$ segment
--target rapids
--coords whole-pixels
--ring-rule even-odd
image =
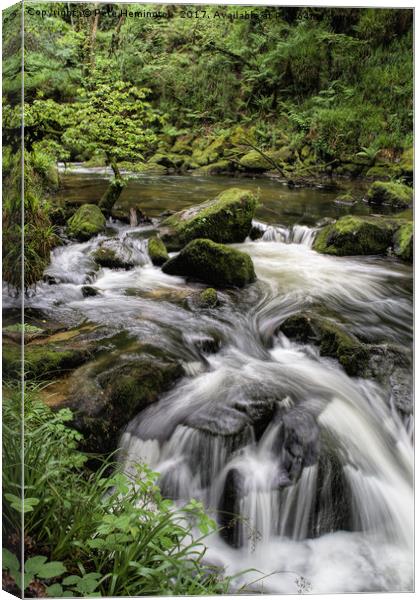
[[[147,254],[147,237],[153,233],[155,225],[126,226],[111,221],[107,233],[84,243],[69,243],[54,250],[47,272],[55,284],[39,283],[26,306],[72,325],[89,321],[116,332],[123,330],[140,340],[154,342],[181,359],[186,375],[171,391],[131,420],[121,438],[121,458],[130,470],[134,463],[144,461],[161,474],[160,483],[164,494],[180,502],[198,498],[227,530],[209,537],[207,560],[223,567],[229,575],[239,573],[234,586],[270,593],[295,593],[300,586],[311,593],[413,590],[413,461],[410,431],[383,388],[373,380],[349,377],[334,359],[322,357],[315,346],[292,342],[279,332],[279,326],[288,316],[306,308],[331,316],[367,341],[411,345],[411,268],[397,260],[374,257],[330,257],[316,253],[311,247],[316,226],[267,224],[261,221],[254,223],[265,232],[261,239],[234,245],[252,257],[259,280],[245,289],[220,291],[220,307],[193,311],[183,300],[194,291],[206,286],[168,275],[152,265]],[[105,240],[136,265],[132,270],[96,269],[91,253]],[[215,339],[218,350],[198,351],[197,340]],[[84,298],[82,285],[94,285],[99,295]],[[5,301],[12,307],[14,300],[6,296]]]

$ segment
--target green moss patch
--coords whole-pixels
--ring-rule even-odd
[[[393,246],[395,255],[401,259],[408,262],[413,262],[413,223],[409,222],[404,224],[398,228],[394,235],[393,240]]]

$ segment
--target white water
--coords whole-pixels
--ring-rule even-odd
[[[199,313],[189,310],[181,300],[201,286],[165,274],[148,261],[145,240],[132,237],[133,229],[117,226],[116,235],[125,257],[137,265],[129,271],[94,270],[91,254],[104,237],[55,249],[48,272],[60,282],[56,285],[41,284],[27,304],[74,323],[87,319],[115,331],[124,329],[143,341],[156,341],[181,358],[188,374],[175,388],[133,420],[121,440],[127,467],[144,460],[160,473],[163,492],[182,502],[193,497],[203,500],[211,513],[220,510],[229,477],[234,473],[241,485],[234,512],[240,514],[233,534],[240,547],[234,549],[217,533],[209,540],[208,559],[223,564],[228,574],[257,569],[236,579],[237,588],[246,583],[260,592],[296,593],[296,579],[303,576],[312,592],[409,591],[413,585],[412,556],[413,508],[411,431],[407,431],[386,392],[375,382],[348,377],[334,359],[321,358],[316,347],[294,344],[276,331],[284,318],[304,308],[324,308],[348,323],[355,333],[362,333],[370,339],[409,344],[411,307],[407,266],[377,258],[338,258],[319,255],[311,249],[313,230],[306,227],[266,227],[262,240],[236,245],[252,256],[259,282],[244,290],[221,293],[221,307]],[[283,418],[295,410],[299,410],[319,441],[320,453],[328,466],[321,468],[316,458],[302,469],[294,481],[283,436]],[[246,415],[257,409],[262,398],[274,402],[274,413],[267,428],[257,436]],[[192,341],[201,336],[220,337],[222,350],[203,359]],[[335,507],[334,491],[337,484],[344,486],[346,503]],[[83,299],[81,287],[88,282],[96,287],[100,295]],[[133,232],[146,233],[150,227],[139,226]],[[344,510],[349,512],[347,523],[340,522]]]

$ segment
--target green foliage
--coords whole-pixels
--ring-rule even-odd
[[[33,540],[36,547],[47,549],[43,555],[28,556],[24,565],[25,587],[34,578],[46,582],[48,594],[54,596],[104,595],[110,596],[202,594],[226,593],[230,579],[224,579],[217,569],[201,564],[206,549],[201,537],[196,537],[213,531],[215,524],[204,512],[201,504],[193,500],[182,508],[176,510],[171,501],[163,499],[156,484],[157,474],[140,464],[132,477],[124,474],[119,467],[106,460],[96,472],[90,472],[86,467],[87,456],[77,449],[81,436],[67,425],[74,418],[69,410],[63,409],[55,413],[39,399],[37,392],[27,388],[25,398],[24,474],[25,494],[25,538]],[[12,389],[3,407],[3,504],[7,534],[3,539],[6,547],[4,565],[18,584],[19,563],[8,548],[12,533],[20,530],[22,505],[19,469],[21,452],[20,438],[16,433],[20,426],[21,410],[21,395]]]

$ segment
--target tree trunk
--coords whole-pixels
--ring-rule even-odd
[[[99,202],[99,207],[107,218],[110,216],[113,207],[119,198],[122,192],[124,187],[124,183],[122,179],[114,179],[110,184],[108,188],[101,198]]]

